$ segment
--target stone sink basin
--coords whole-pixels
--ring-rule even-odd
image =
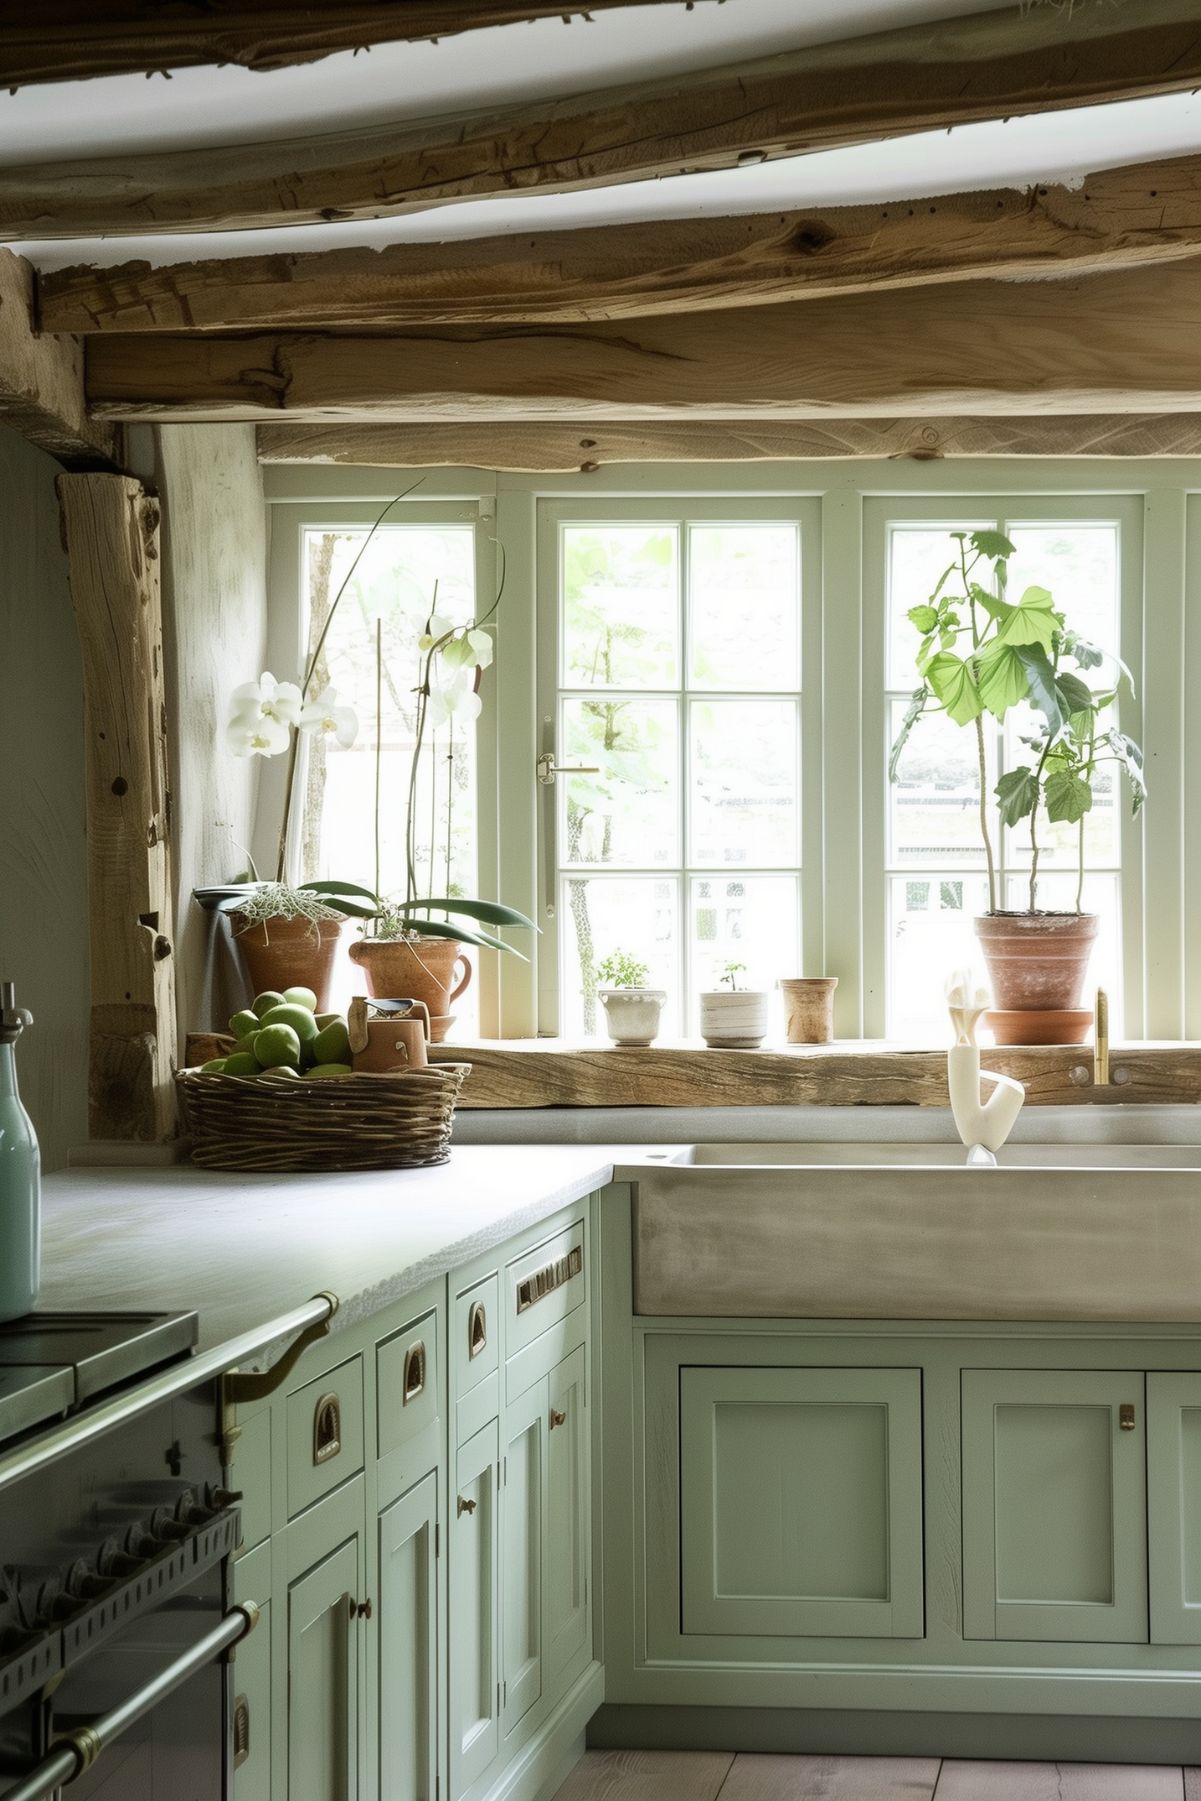
[[[653,1316],[1201,1323],[1201,1145],[1017,1144],[999,1153],[997,1168],[969,1168],[959,1144],[839,1143],[696,1144],[661,1153],[649,1150],[617,1172],[633,1184],[634,1310]]]

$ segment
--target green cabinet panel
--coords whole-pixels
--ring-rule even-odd
[[[1201,1643],[1201,1374],[1190,1372],[1149,1373],[1146,1379],[1150,1622],[1150,1641],[1161,1644]]]
[[[1144,1417],[1144,1376],[1137,1372],[963,1370],[962,1381],[964,1628],[966,1638],[1139,1643],[1148,1637]]]
[[[910,1369],[727,1368],[689,1367],[680,1370],[681,1589],[683,1633],[739,1635],[920,1636],[923,1630],[923,1578],[920,1372]]]
[[[544,1634],[545,1667],[552,1685],[583,1648],[588,1640],[588,1569],[590,1558],[590,1470],[585,1348],[580,1346],[553,1368],[549,1382],[549,1407]]]
[[[544,1377],[505,1410],[506,1443],[503,1461],[504,1483],[502,1494],[502,1729],[506,1738],[542,1694],[542,1575],[548,1387]]]
[[[434,1471],[379,1515],[378,1726],[380,1801],[435,1801],[438,1771],[438,1634],[436,1556],[438,1475]]]
[[[498,1424],[494,1419],[455,1452],[455,1485],[451,1508],[449,1640],[452,1647],[450,1679],[451,1796],[457,1801],[492,1762],[497,1753],[500,1688],[498,1649],[498,1529],[497,1516]]]
[[[288,1672],[287,1801],[355,1801],[358,1791],[358,1651],[352,1604],[359,1594],[360,1548],[357,1537],[346,1541],[289,1586],[287,1632]]]

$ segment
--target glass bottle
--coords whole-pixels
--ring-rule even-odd
[[[0,1322],[30,1313],[37,1300],[40,1280],[40,1150],[33,1125],[20,1099],[16,1078],[15,1045],[25,1027],[33,1022],[28,1011],[16,1008],[13,983],[0,983]]]

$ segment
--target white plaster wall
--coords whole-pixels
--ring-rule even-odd
[[[81,664],[54,487],[58,464],[7,427],[0,427],[0,976],[16,981],[18,1001],[32,1011],[36,1023],[18,1047],[19,1084],[42,1145],[44,1167],[64,1165],[70,1148],[85,1144],[89,975]]]

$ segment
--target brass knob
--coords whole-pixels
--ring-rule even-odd
[[[464,1514],[474,1514],[477,1504],[474,1499],[467,1499],[460,1495],[457,1498],[457,1516],[460,1517]]]
[[[559,1411],[552,1408],[550,1414],[550,1430],[563,1425],[566,1421],[567,1416],[565,1411]]]

